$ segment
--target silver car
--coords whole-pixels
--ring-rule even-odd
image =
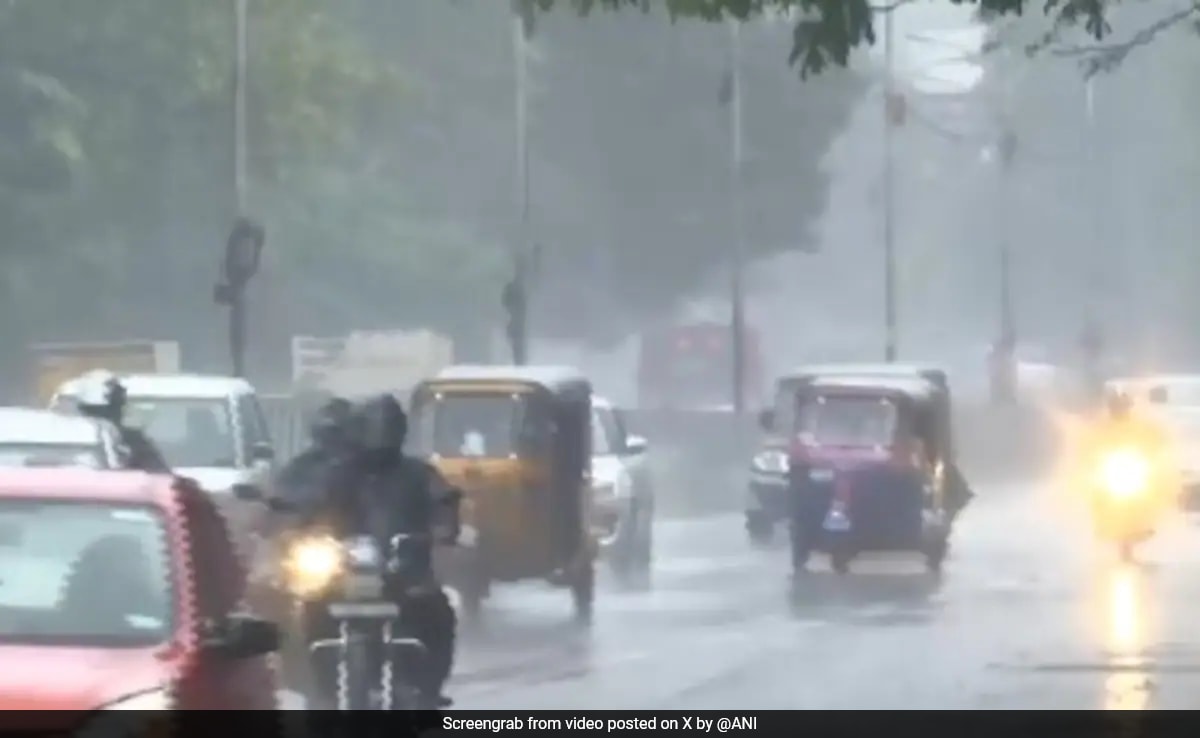
[[[627,432],[621,413],[603,398],[592,397],[592,526],[598,537],[604,555],[619,577],[644,578],[649,574],[652,563],[653,524],[655,501],[647,456],[648,446],[646,439]]]
[[[61,414],[52,411],[19,407],[2,407],[0,411],[0,467],[84,467],[100,469],[117,469],[126,467],[127,454],[119,438],[119,431],[110,423],[90,418]]]

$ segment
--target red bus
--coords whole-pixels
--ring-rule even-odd
[[[727,323],[697,322],[647,331],[642,334],[639,353],[638,378],[639,406],[645,409],[733,410],[733,353],[730,327]],[[744,329],[742,407],[747,408],[760,400],[764,372],[758,333],[751,327]]]

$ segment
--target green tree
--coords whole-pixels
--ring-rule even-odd
[[[793,47],[788,61],[797,66],[803,76],[821,72],[831,65],[846,66],[853,49],[876,42],[876,16],[916,0],[736,0],[534,0],[515,0],[531,25],[538,11],[543,12],[565,5],[584,15],[595,9],[616,10],[665,6],[672,18],[696,18],[707,21],[718,21],[729,18],[744,19],[769,14],[794,19]],[[994,16],[1024,13],[1028,9],[1042,7],[1051,24],[1038,47],[1050,44],[1066,29],[1080,27],[1097,40],[1105,38],[1111,32],[1105,16],[1121,0],[950,0],[956,4],[977,4],[981,14]],[[1097,70],[1118,62],[1133,49],[1151,40],[1161,31],[1200,15],[1200,2],[1171,12],[1122,43],[1064,50],[1081,55]]]
[[[1,326],[9,340],[65,340],[149,336],[184,340],[188,357],[222,352],[218,314],[209,297],[222,242],[235,210],[232,186],[233,2],[121,0],[99,3],[40,0],[0,5],[0,230],[4,235],[5,271],[0,283]],[[412,215],[396,185],[406,174],[372,152],[379,131],[391,127],[403,109],[405,86],[395,67],[366,49],[334,9],[318,0],[259,0],[253,3],[250,73],[251,211],[268,222],[268,267],[298,310],[291,318],[304,330],[305,321],[329,311],[317,296],[328,279],[320,264],[337,263],[348,286],[340,314],[359,310],[360,321],[404,314],[415,300],[427,308],[432,298],[420,271],[427,266],[457,296],[478,293],[475,270],[451,269],[440,259],[419,260],[425,251],[458,255],[477,246],[473,235]],[[387,289],[374,290],[364,319],[358,283],[401,262],[408,270]],[[313,255],[334,247],[309,270]],[[486,270],[487,258],[471,262]]]

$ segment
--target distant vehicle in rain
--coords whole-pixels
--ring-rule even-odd
[[[1109,381],[1108,386],[1114,389],[1118,388],[1132,395],[1136,401],[1172,409],[1185,409],[1200,410],[1200,375],[1192,374],[1163,374],[1131,378],[1120,378]]]
[[[1136,402],[1151,409],[1172,439],[1179,459],[1184,506],[1191,510],[1200,510],[1200,375],[1176,374],[1166,374],[1110,380],[1105,386],[1109,391],[1120,390],[1132,396]]]
[[[90,418],[65,415],[46,410],[17,407],[0,408],[0,468],[29,467],[78,467],[98,469],[117,469],[126,465],[125,450],[120,442],[118,430],[110,423]]]
[[[648,444],[646,439],[628,432],[622,412],[605,399],[593,395],[592,404],[592,454],[591,465],[592,497],[592,527],[597,536],[601,550],[619,576],[644,578],[649,575],[653,557],[653,529],[655,498],[647,456]]]
[[[638,388],[639,406],[643,409],[677,409],[711,411],[731,411],[733,407],[733,346],[729,324],[712,321],[701,321],[648,330],[641,335],[638,364]],[[759,333],[748,325],[744,330],[742,395],[747,408],[760,402],[764,370]]]

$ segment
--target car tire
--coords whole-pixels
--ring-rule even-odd
[[[746,519],[745,527],[751,543],[757,546],[764,547],[769,545],[773,539],[775,526],[766,518],[765,514],[760,513],[752,514],[748,513]]]
[[[576,571],[570,586],[574,611],[574,620],[576,624],[585,627],[590,626],[593,620],[595,589],[595,569],[593,561],[588,560]]]
[[[653,560],[653,515],[652,510],[647,512],[633,510],[633,518],[636,524],[630,528],[627,536],[613,552],[611,566],[619,581],[625,587],[643,589],[649,586]]]

